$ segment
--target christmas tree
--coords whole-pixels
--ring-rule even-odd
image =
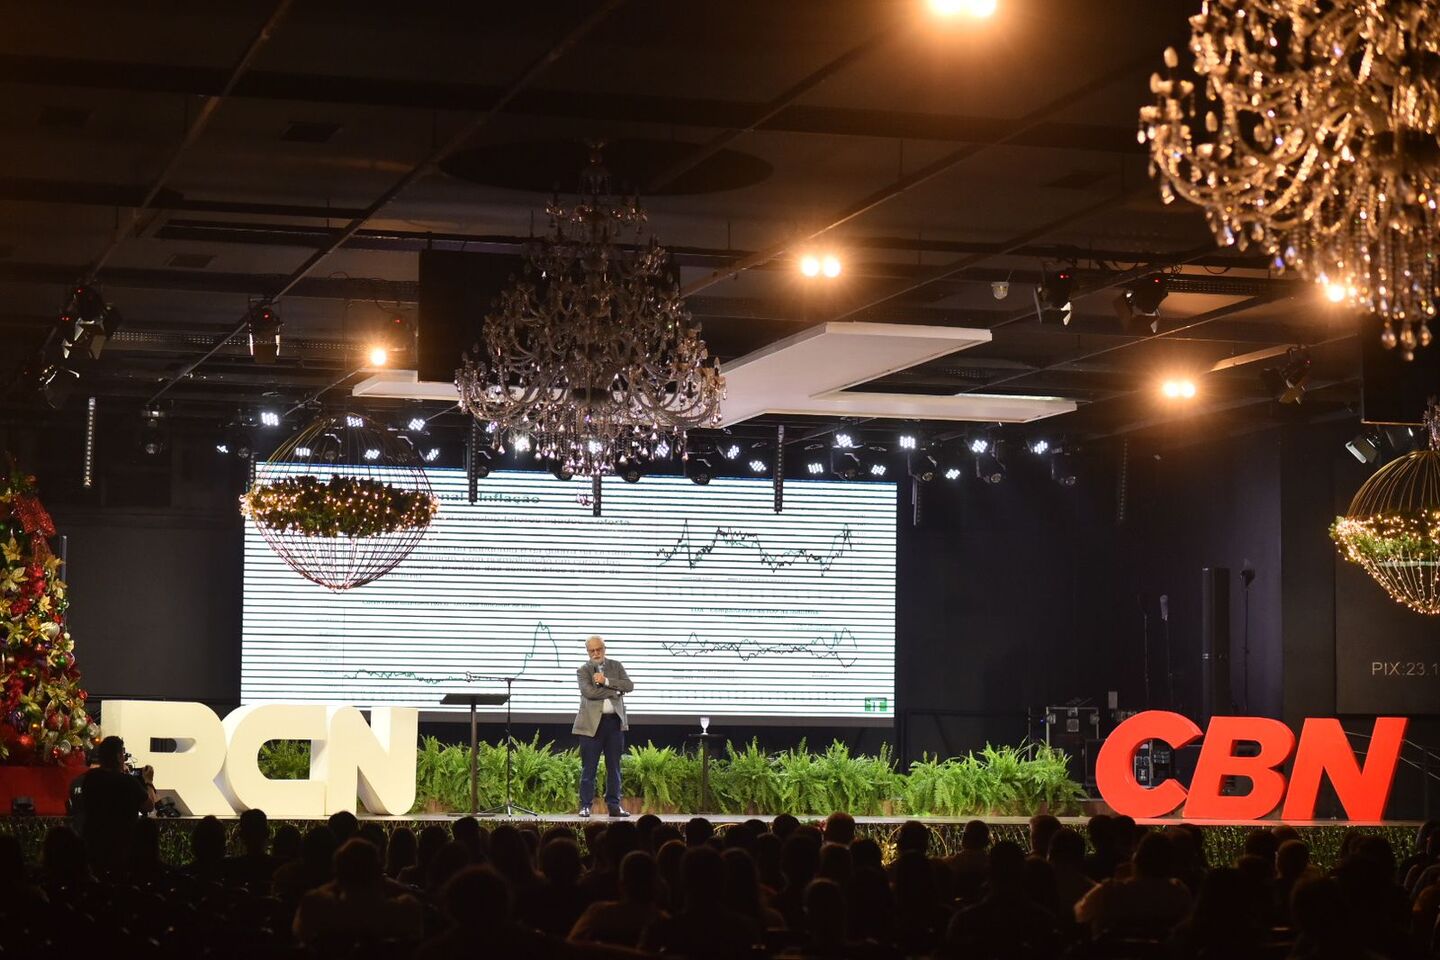
[[[90,721],[85,709],[86,692],[80,688],[71,638],[66,626],[66,586],[60,575],[61,560],[52,554],[48,540],[55,532],[53,522],[36,495],[34,478],[21,474],[11,460],[8,478],[0,473],[0,760],[13,764],[63,764],[97,740],[100,729]]]

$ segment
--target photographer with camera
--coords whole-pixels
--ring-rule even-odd
[[[94,751],[95,766],[82,776],[78,794],[79,803],[72,813],[92,864],[103,869],[116,869],[124,866],[138,818],[156,808],[156,796],[152,781],[153,769],[148,766],[135,770],[128,768],[126,762],[128,756],[122,738],[112,736],[104,738]]]

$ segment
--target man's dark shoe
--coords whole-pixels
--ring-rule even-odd
[[[591,818],[591,808],[588,806],[582,806],[579,811],[578,816],[581,818]]]
[[[613,818],[627,818],[630,816],[629,812],[623,809],[623,807],[609,807],[608,812],[609,816]]]

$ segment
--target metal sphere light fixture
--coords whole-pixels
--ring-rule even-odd
[[[354,414],[320,416],[276,450],[268,460],[257,467],[255,481],[241,498],[241,513],[254,523],[262,537],[284,562],[306,579],[337,592],[367,584],[389,573],[415,549],[436,514],[439,505],[414,448],[384,426]]]
[[[1432,402],[1427,415],[1428,449],[1412,451],[1379,469],[1357,492],[1346,515],[1336,519],[1329,530],[1344,558],[1361,566],[1395,601],[1421,614],[1440,615],[1440,407]]]

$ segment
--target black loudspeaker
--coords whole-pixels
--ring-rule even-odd
[[[420,381],[453,382],[463,353],[480,340],[485,315],[490,312],[497,297],[521,271],[522,258],[515,255],[426,250],[421,252],[419,266],[420,293],[417,367]]]
[[[1380,340],[1384,322],[1372,314],[1358,319],[1362,377],[1362,422],[1374,424],[1422,424],[1428,398],[1440,396],[1440,342],[1426,347],[1415,347],[1413,360],[1405,361],[1401,347],[1386,349]]]
[[[1201,726],[1205,727],[1212,716],[1228,714],[1233,710],[1230,675],[1230,572],[1227,567],[1202,568],[1201,601]]]

